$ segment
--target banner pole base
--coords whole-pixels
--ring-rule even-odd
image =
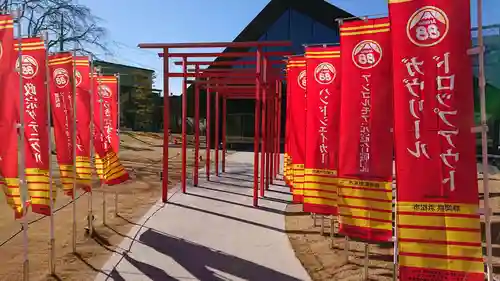
[[[106,225],[106,208],[107,210],[106,203],[106,194],[103,190],[103,195],[102,208],[103,216],[102,221],[103,219],[103,225]]]
[[[325,226],[324,223],[324,215],[321,215],[320,217],[321,219],[320,228],[321,226],[320,231],[320,235],[323,236],[324,236],[325,232],[324,231]]]
[[[51,239],[50,240],[50,249],[49,247],[50,252],[49,265],[49,271],[51,276],[55,275],[55,239],[53,238]]]
[[[73,226],[72,237],[72,249],[73,253],[76,253],[77,252],[76,247],[77,249],[76,244],[77,235],[76,228],[77,226],[76,221],[73,221],[72,228]]]
[[[349,238],[347,236],[345,237],[344,252],[345,262],[348,263],[349,261]]]
[[[318,226],[316,224],[316,214],[314,213],[310,214],[312,215],[313,223],[313,227],[314,227]]]
[[[114,212],[115,218],[118,217],[118,192],[115,192],[115,208]]]
[[[367,243],[365,243],[364,254],[364,267],[363,278],[364,280],[368,280],[368,276],[369,260],[369,244]]]
[[[330,248],[333,249],[335,248],[335,243],[334,239],[335,233],[335,220],[334,216],[331,216],[330,219]]]
[[[23,263],[23,281],[29,281],[29,260],[25,260]]]

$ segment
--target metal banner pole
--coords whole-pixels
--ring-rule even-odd
[[[75,59],[76,55],[77,43],[75,43],[75,49],[73,52],[73,62],[72,85],[72,90],[73,120],[72,136],[73,162],[72,173],[73,171],[73,186],[72,215],[72,247],[73,253],[76,253],[76,247],[77,233],[76,226],[77,228],[76,219],[76,214],[77,182],[76,158],[77,140],[77,109],[76,86],[76,63]]]
[[[17,31],[19,48],[18,49],[18,60],[16,64],[19,75],[19,124],[17,124],[19,131],[18,139],[19,155],[18,165],[19,181],[19,190],[22,202],[22,207],[23,217],[22,221],[23,239],[23,281],[29,281],[29,268],[28,245],[28,228],[27,207],[28,194],[27,185],[25,177],[25,147],[24,143],[25,139],[24,114],[25,110],[24,104],[23,83],[23,69],[22,40],[21,17],[21,10],[19,7],[15,12],[13,16],[15,18],[17,25]]]
[[[345,237],[344,254],[346,263],[350,262],[349,261],[349,239],[346,235]]]
[[[486,262],[487,268],[487,281],[493,281],[492,260],[492,250],[490,205],[489,198],[489,177],[488,150],[488,146],[487,133],[488,129],[486,111],[486,107],[485,88],[486,84],[485,77],[484,47],[483,28],[483,17],[482,13],[483,5],[482,0],[477,0],[477,23],[478,27],[477,32],[477,37],[479,56],[478,60],[479,64],[479,72],[478,74],[479,86],[481,125],[482,162],[483,176],[484,207],[486,242],[486,252],[487,258]]]
[[[95,131],[94,116],[94,90],[95,86],[94,81],[94,68],[93,57],[91,53],[89,57],[90,65],[90,137],[90,142],[89,146],[90,154],[90,160],[91,170],[94,171],[96,167],[95,163],[94,140]],[[93,190],[94,174],[92,171],[91,176],[91,192],[88,193],[88,213],[87,217],[88,223],[87,227],[88,227],[89,236],[92,237],[93,235]]]
[[[99,96],[99,121],[100,137],[102,142],[104,142],[104,138],[103,115],[103,98],[100,90],[99,89],[101,84],[102,78],[102,73],[100,67],[98,70],[98,83],[97,92]],[[106,225],[106,208],[107,210],[106,203],[106,193],[104,189],[104,184],[103,182],[105,177],[104,168],[104,159],[101,155],[101,166],[102,180],[100,177],[100,188],[102,191],[103,196],[102,200],[103,216],[102,221],[103,219],[103,225]]]
[[[53,198],[53,182],[52,159],[52,143],[51,120],[51,113],[50,90],[50,73],[48,64],[49,60],[49,48],[48,44],[49,40],[49,35],[46,30],[43,35],[45,46],[46,51],[45,55],[46,63],[45,62],[46,73],[45,82],[46,92],[49,97],[47,100],[47,120],[48,142],[48,166],[49,188],[50,211],[49,224],[50,231],[49,258],[49,269],[50,275],[55,275],[55,242],[54,219],[54,202],[55,198]]]
[[[321,220],[320,227],[320,235],[323,236],[324,236],[324,215],[320,215]]]
[[[120,92],[121,84],[121,77],[119,73],[116,73],[115,76],[117,80],[117,94],[116,92],[117,98],[117,117],[116,132],[118,140],[118,145],[116,153],[118,157],[118,154],[120,149],[119,148],[121,143],[120,140],[120,124],[121,120],[120,103],[120,96],[121,90]],[[118,217],[118,195],[119,197],[118,191],[115,190],[115,209],[114,211],[115,217]]]

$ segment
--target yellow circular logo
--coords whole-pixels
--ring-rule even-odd
[[[67,70],[63,68],[58,68],[53,71],[53,77],[56,87],[61,88],[62,88],[66,87],[69,83],[69,74]]]
[[[22,69],[21,74],[23,78],[27,79],[31,79],[35,77],[38,72],[39,68],[39,66],[37,60],[33,57],[29,55],[22,55]],[[19,72],[20,67],[20,63],[19,59],[17,59],[16,64],[16,71]]]
[[[356,45],[353,50],[352,55],[352,59],[354,63],[358,68],[365,69],[369,69],[374,67],[381,61],[383,54],[382,48],[376,41],[372,40],[363,40]]]
[[[411,42],[420,47],[430,47],[438,44],[445,38],[449,30],[449,20],[445,12],[438,8],[433,6],[426,6],[419,9],[415,12],[413,14],[408,21],[406,29],[407,35]]]
[[[330,63],[327,62],[323,62],[318,65],[315,69],[314,74],[315,80],[320,84],[326,85],[331,83],[335,80],[336,76],[336,70],[334,66]]]

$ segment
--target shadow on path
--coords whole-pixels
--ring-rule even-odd
[[[298,279],[271,269],[240,258],[199,245],[174,237],[162,234],[150,229],[143,233],[139,238],[142,243],[149,246],[161,253],[170,257],[183,267],[199,280],[208,281],[220,281],[228,279],[218,275],[214,270],[221,271],[240,278],[251,281],[261,281],[265,280],[280,281],[301,281]],[[144,272],[149,277],[154,280],[176,280],[167,275],[161,275],[156,279]],[[143,270],[149,270],[144,267]]]

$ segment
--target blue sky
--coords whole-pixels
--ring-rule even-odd
[[[157,56],[157,50],[142,50],[137,48],[137,43],[156,42],[191,42],[232,41],[246,26],[267,4],[270,0],[141,0],[138,6],[139,1],[123,0],[77,0],[81,4],[87,5],[93,12],[102,19],[102,24],[109,32],[106,41],[113,54],[109,55],[100,54],[103,59],[114,62],[152,69],[156,71],[159,77],[162,70],[162,62]],[[387,14],[387,0],[327,0],[331,3],[353,14],[361,15]],[[500,0],[484,0],[484,24],[500,23]],[[170,93],[179,94],[180,88],[180,79],[171,80]],[[162,89],[162,81],[161,76],[156,82],[155,88]],[[473,8],[473,25],[476,26],[475,12]],[[171,65],[174,71],[180,71],[177,67]],[[477,1],[473,0],[471,6],[475,7]],[[207,53],[207,48],[202,51]]]

